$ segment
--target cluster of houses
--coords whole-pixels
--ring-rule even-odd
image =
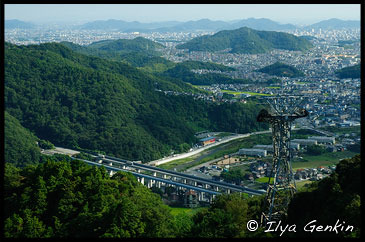
[[[245,179],[252,181],[254,181],[254,179],[259,178],[265,176],[270,176],[272,170],[272,166],[270,163],[262,162],[264,161],[259,161],[250,165],[250,172],[252,172],[245,175]]]
[[[327,167],[321,166],[317,168],[311,168],[297,169],[295,173],[294,174],[294,179],[298,180],[302,180],[309,179],[313,181],[321,180],[324,176],[326,174],[330,174],[336,169],[335,165]],[[264,176],[269,177],[271,174],[272,168],[272,164],[261,161],[256,162],[258,163],[251,164],[250,169],[250,173],[249,173],[245,175],[245,179],[252,181],[253,181],[257,178],[264,177]]]
[[[309,179],[313,181],[320,180],[322,179],[324,174],[331,174],[336,168],[336,166],[335,165],[327,167],[321,166],[317,168],[313,168],[297,169],[294,175],[294,179],[299,180]]]

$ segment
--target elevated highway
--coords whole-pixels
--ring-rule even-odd
[[[173,186],[177,189],[189,190],[193,190],[197,193],[199,201],[204,201],[211,202],[217,194],[227,193],[227,194],[235,192],[250,194],[251,196],[263,194],[267,192],[263,190],[256,190],[224,182],[216,181],[186,174],[174,171],[167,170],[156,167],[138,163],[109,156],[98,157],[97,155],[93,157],[97,159],[94,161],[78,159],[88,164],[98,166],[103,166],[108,170],[110,175],[112,175],[116,172],[120,171],[129,172],[135,176],[137,180],[149,188],[153,186],[160,188],[164,188],[169,186]]]

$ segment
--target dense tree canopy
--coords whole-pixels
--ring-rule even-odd
[[[283,63],[277,62],[273,64],[257,70],[255,71],[266,73],[270,75],[273,75],[283,77],[299,77],[304,76],[304,73],[301,71],[292,66]]]
[[[12,163],[17,166],[21,167],[27,164],[35,164],[39,162],[40,156],[40,150],[36,142],[39,139],[28,130],[22,126],[18,120],[5,111],[4,116],[4,132],[4,158],[6,162]]]
[[[214,238],[231,238],[254,237],[265,237],[272,236],[269,234],[263,234],[261,229],[255,232],[251,232],[247,230],[247,222],[252,219],[254,219],[259,222],[263,200],[264,196],[248,199],[237,193],[228,195],[226,194],[217,196],[212,205],[208,208],[198,212],[193,218],[194,224],[190,233],[195,237]]]
[[[139,70],[127,64],[79,54],[60,44],[53,43],[30,46],[17,46],[6,43],[5,48],[5,107],[8,113],[17,118],[24,127],[30,130],[41,139],[48,140],[57,146],[72,148],[81,148],[104,151],[108,154],[128,159],[148,161],[160,158],[164,155],[170,154],[172,150],[179,151],[184,143],[190,145],[196,142],[194,133],[204,129],[245,132],[255,131],[268,125],[256,123],[255,118],[257,110],[255,106],[250,104],[221,105],[195,100],[190,96],[171,96],[155,90],[169,90],[181,92],[190,92],[194,89],[179,79],[169,79]]]
[[[4,236],[10,238],[37,238],[58,237],[67,238],[71,237],[84,238],[104,237],[123,238],[190,237],[213,238],[274,237],[280,236],[281,230],[270,232],[265,232],[265,228],[260,228],[254,232],[247,230],[247,221],[252,220],[260,221],[265,195],[248,198],[242,194],[237,193],[218,195],[209,208],[202,208],[193,215],[182,214],[172,215],[170,209],[162,203],[161,197],[139,183],[133,175],[129,173],[119,172],[110,177],[104,167],[89,166],[82,162],[62,155],[42,156],[42,164],[32,165],[20,169],[9,163],[5,164],[4,185]],[[284,233],[284,236],[295,237],[307,236],[332,237],[358,237],[360,232],[360,156],[356,156],[350,159],[342,160],[338,165],[335,173],[321,181],[314,183],[307,189],[297,192],[289,206],[288,217],[283,219],[283,224],[296,224],[296,233]],[[354,231],[347,233],[338,229],[338,233],[313,233],[303,232],[304,225],[315,219],[320,225],[334,225],[337,219],[355,227]]]
[[[336,170],[332,175],[319,182],[312,183],[306,190],[297,193],[294,197],[289,206],[287,223],[292,224],[297,224],[297,234],[291,235],[296,237],[299,236],[306,237],[310,236],[317,237],[351,237],[360,235],[361,219],[360,221],[361,191],[361,161],[360,154],[352,158],[343,160],[337,165]],[[341,226],[337,228],[338,233],[334,232],[318,232],[314,231],[313,233],[304,231],[304,226],[312,220],[316,220],[316,225],[321,225],[323,226],[330,225],[334,226],[339,219],[339,224],[343,224],[345,230],[349,224],[355,227],[352,232],[341,231]]]
[[[174,235],[173,218],[167,206],[163,204],[159,197],[137,181],[135,177],[128,173],[117,173],[110,178],[105,169],[89,166],[80,161],[55,161],[49,160],[39,166],[30,166],[24,169],[19,169],[7,163],[5,169],[4,185],[5,189],[4,201],[5,205],[5,237],[118,237],[169,237]]]

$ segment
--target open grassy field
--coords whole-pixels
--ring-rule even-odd
[[[314,181],[307,180],[304,180],[300,181],[296,181],[296,186],[297,190],[302,190],[306,184],[309,184],[313,182]]]
[[[158,167],[164,169],[172,169],[177,166],[182,164],[190,162],[194,160],[196,156],[192,156],[190,157],[185,158],[181,159],[180,159],[165,163],[166,164],[162,164],[156,167]]]
[[[294,171],[301,168],[315,168],[319,166],[328,166],[337,164],[340,160],[346,158],[350,158],[357,154],[357,153],[349,151],[346,151],[342,152],[331,152],[325,153],[321,155],[315,156],[303,155],[303,159],[302,161],[298,161],[296,160],[292,162],[292,167]]]
[[[344,127],[340,127],[328,126],[329,127],[321,128],[320,129],[334,133],[341,135],[344,134],[356,133],[356,134],[360,135],[361,130],[361,126]]]
[[[263,183],[268,183],[269,179],[269,177],[264,176],[266,177],[261,177],[256,179],[255,181]],[[272,179],[271,178],[270,184],[273,184],[274,180]]]
[[[171,209],[171,213],[174,217],[175,216],[181,213],[186,213],[188,215],[192,216],[198,212],[199,211],[203,209],[202,207],[194,208],[177,207],[170,207]]]

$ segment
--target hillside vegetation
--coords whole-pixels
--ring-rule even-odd
[[[141,184],[129,173],[119,172],[110,177],[104,167],[93,167],[79,161],[68,158],[47,157],[42,164],[29,166],[19,169],[10,164],[5,163],[4,186],[4,237],[9,238],[41,238],[56,237],[95,238],[102,237],[125,238],[157,238],[164,237],[189,238],[193,237],[206,238],[218,238],[279,237],[281,232],[278,228],[276,232],[265,232],[263,227],[254,232],[247,230],[246,222],[253,219],[259,222],[266,195],[248,198],[237,193],[218,195],[209,208],[202,208],[194,214],[179,213],[173,215],[171,209],[164,205],[160,197],[149,189]],[[286,232],[282,236],[295,238],[300,237],[359,237],[361,221],[360,214],[360,155],[341,161],[332,175],[319,182],[315,182],[306,190],[297,192],[289,206],[288,217],[283,219],[283,224],[296,224],[296,232]],[[334,225],[338,218],[342,224],[355,226],[352,232],[345,232],[338,228],[339,233],[331,232],[303,232],[305,224],[315,219],[318,225]]]
[[[304,73],[296,68],[292,66],[279,62],[277,62],[273,64],[260,69],[256,70],[258,72],[262,72],[271,75],[279,76],[280,77],[290,77],[294,78],[295,77],[299,77],[304,76]]]
[[[305,190],[296,194],[295,195],[289,206],[287,222],[290,224],[296,223],[298,229],[296,234],[290,237],[360,237],[361,217],[360,218],[361,203],[361,159],[359,154],[351,158],[340,161],[336,168],[335,173],[319,182],[314,182]],[[346,230],[348,224],[354,226],[353,232],[340,231],[342,226],[338,227],[338,233],[334,232],[318,232],[310,233],[303,231],[304,226],[312,220],[316,220],[316,225],[335,225],[338,219]]]
[[[39,162],[40,156],[40,150],[37,144],[38,138],[28,130],[22,126],[18,120],[5,111],[4,114],[4,157],[5,161],[14,164],[15,166],[22,167],[28,164],[35,164]]]
[[[172,152],[183,152],[195,142],[194,132],[205,129],[225,131],[249,132],[268,127],[255,121],[257,110],[255,105],[236,104],[232,105],[227,104],[219,105],[195,100],[190,96],[168,96],[154,89],[169,90],[181,92],[196,92],[196,90],[179,79],[166,78],[139,70],[127,64],[79,54],[60,44],[55,43],[30,46],[18,46],[6,43],[5,48],[5,108],[7,112],[19,120],[24,127],[30,130],[41,139],[48,140],[58,146],[78,149],[101,150],[118,157],[129,159],[147,161],[158,159]]]
[[[356,65],[343,68],[337,71],[336,73],[341,79],[348,78],[360,78],[360,64]]]
[[[265,53],[270,50],[275,49],[280,49],[302,51],[307,50],[312,47],[312,44],[307,40],[295,36],[291,34],[281,32],[269,31],[259,31],[245,27],[233,30],[224,30],[212,35],[206,35],[195,38],[183,44],[177,45],[176,48],[181,49],[189,49],[189,51],[218,51],[230,49],[229,53],[241,53],[250,54]]]
[[[251,83],[252,81],[248,79],[234,79],[226,75],[219,73],[210,72],[202,74],[195,73],[191,70],[198,70],[203,69],[212,71],[216,71],[227,72],[235,70],[234,68],[229,67],[222,65],[209,62],[189,61],[184,61],[186,62],[177,63],[174,67],[170,68],[165,71],[161,73],[161,76],[165,76],[170,77],[175,79],[179,79],[185,82],[195,85],[201,85],[224,84],[229,84],[240,83],[242,84]]]

